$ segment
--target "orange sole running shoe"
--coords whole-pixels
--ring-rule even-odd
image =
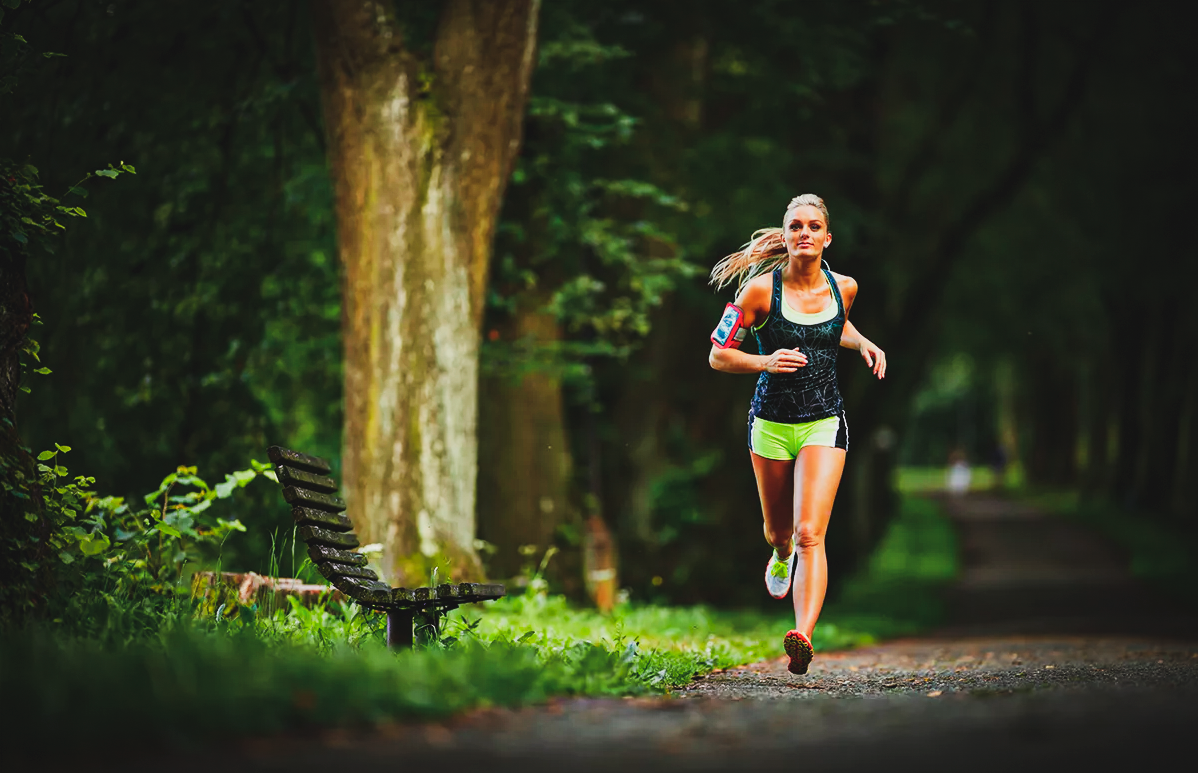
[[[791,673],[802,675],[807,673],[809,665],[813,658],[814,654],[813,646],[807,636],[797,630],[791,630],[785,635],[784,642],[785,651],[790,658],[788,669]]]

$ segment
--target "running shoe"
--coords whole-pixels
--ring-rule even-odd
[[[793,548],[788,559],[784,561],[779,559],[775,548],[767,565],[765,576],[765,583],[768,591],[773,598],[780,599],[785,597],[790,589],[793,573],[793,568],[797,551]]]
[[[791,673],[802,675],[807,673],[809,665],[813,658],[814,652],[810,639],[804,634],[797,630],[791,630],[785,635],[784,642],[785,651],[790,658],[788,669]]]

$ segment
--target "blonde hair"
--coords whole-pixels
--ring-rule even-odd
[[[739,288],[755,277],[772,271],[786,263],[789,258],[781,226],[756,230],[749,241],[739,250],[721,259],[712,270],[709,283],[714,284],[718,290],[736,280]],[[787,214],[796,207],[805,205],[817,208],[823,215],[826,229],[831,227],[828,210],[822,198],[814,194],[807,193],[794,197],[785,209]]]

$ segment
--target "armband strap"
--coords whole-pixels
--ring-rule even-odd
[[[728,303],[719,323],[711,335],[711,340],[717,348],[727,348],[744,340],[747,331],[743,326],[743,310],[734,304]]]

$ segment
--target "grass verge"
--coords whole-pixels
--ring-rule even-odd
[[[100,743],[136,727],[139,737],[173,746],[212,743],[215,738],[406,719],[435,718],[477,706],[531,704],[559,695],[611,696],[664,693],[705,672],[781,655],[780,638],[794,623],[786,603],[775,613],[625,604],[609,615],[569,606],[563,598],[544,594],[527,594],[455,611],[448,619],[442,644],[397,654],[384,648],[379,616],[334,604],[256,618],[247,614],[229,622],[183,618],[138,638],[101,641],[67,635],[53,628],[12,632],[0,641],[0,691],[10,706],[21,706],[3,725],[8,736],[61,749]],[[937,621],[936,589],[955,573],[955,547],[948,523],[929,501],[909,498],[868,566],[828,608],[813,637],[818,650],[827,651],[871,643],[882,638],[915,632]]]
[[[1164,595],[1192,609],[1198,610],[1198,550],[1191,536],[1161,523],[1159,519],[1144,513],[1135,513],[1107,502],[1083,501],[1076,491],[1023,489],[1014,493],[1018,498],[1042,510],[1078,523],[1094,530],[1126,553],[1132,575],[1151,585]]]

